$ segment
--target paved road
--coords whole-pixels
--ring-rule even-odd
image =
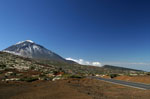
[[[108,82],[117,84],[127,86],[136,88],[141,89],[148,90],[149,89],[150,91],[150,84],[137,83],[125,81],[112,79],[109,79],[97,77],[91,77],[89,78],[94,78],[100,80],[102,80]]]

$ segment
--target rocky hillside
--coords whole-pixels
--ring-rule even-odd
[[[41,64],[31,59],[22,57],[15,55],[4,52],[0,52],[0,68],[1,70],[10,69],[15,69],[20,71],[24,71],[28,70],[33,69],[37,71],[48,71],[53,70],[56,68],[53,66],[49,65]]]
[[[20,71],[24,71],[31,70],[44,72],[53,71],[59,71],[59,70],[63,71],[67,73],[73,73],[71,74],[82,73],[86,74],[89,73],[97,73],[101,71],[102,73],[102,69],[97,67],[84,66],[77,64],[70,64],[65,62],[50,60],[52,61],[48,60],[43,60],[27,58],[16,55],[11,54],[6,52],[0,52],[0,70],[13,69],[15,69]],[[98,69],[95,69],[96,68]]]
[[[75,74],[83,74],[87,75],[96,74],[101,74],[118,73],[125,73],[134,72],[132,71],[137,72],[142,72],[144,71],[140,71],[127,69],[119,70],[121,69],[115,69],[104,67],[87,66],[83,65],[75,64],[71,64],[64,62],[58,61],[42,60],[33,59],[21,57],[22,56],[15,55],[8,53],[4,52],[0,52],[0,70],[13,69],[15,69],[21,71],[26,71],[31,70],[43,72],[60,71],[62,71],[66,73]]]

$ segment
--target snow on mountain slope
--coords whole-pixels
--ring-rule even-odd
[[[66,61],[65,59],[53,52],[47,49],[42,46],[37,44],[30,40],[25,40],[27,41],[23,41],[16,43],[16,44],[9,47],[3,50],[3,52],[6,52],[11,53],[17,55],[19,55],[25,57],[39,59],[54,60],[62,61]]]
[[[16,44],[16,45],[19,44],[26,42],[35,43],[31,40],[27,40],[25,41],[21,41],[17,43]]]

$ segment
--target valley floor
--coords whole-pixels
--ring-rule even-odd
[[[85,79],[72,79],[53,81],[36,81],[31,83],[23,82],[10,82],[8,83],[0,82],[0,99],[149,99],[150,95],[150,90],[144,90],[136,89],[128,87],[108,83],[94,79],[89,79],[83,78]]]

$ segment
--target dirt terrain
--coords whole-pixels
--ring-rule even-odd
[[[91,99],[89,95],[88,97],[86,94],[83,93],[80,93],[76,90],[72,88],[66,84],[66,81],[57,81],[53,82],[43,81],[36,81],[38,82],[28,83],[1,83],[0,86],[1,87],[0,92],[0,99],[83,99],[88,98],[86,99]]]
[[[93,79],[89,79],[83,78],[85,79],[73,79],[54,81],[36,81],[31,83],[23,82],[11,82],[7,83],[1,82],[0,85],[0,99],[149,99],[150,95],[150,91],[148,90],[144,90],[136,89],[128,87],[117,85]]]
[[[119,76],[117,77],[116,77],[113,79],[122,80],[134,82],[138,82],[141,83],[150,84],[150,76]]]

